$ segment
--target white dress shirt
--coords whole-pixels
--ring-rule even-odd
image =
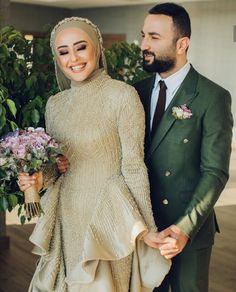
[[[159,83],[160,80],[163,80],[165,83],[167,88],[166,91],[166,102],[165,109],[168,109],[167,108],[178,89],[188,73],[191,67],[190,63],[188,61],[180,70],[175,73],[164,79],[161,78],[161,77],[157,72],[151,98],[150,117],[150,129],[152,128],[152,124],[155,111],[158,97],[160,88]]]

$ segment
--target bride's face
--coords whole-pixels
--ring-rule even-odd
[[[57,61],[64,73],[69,79],[76,81],[83,81],[87,79],[90,75],[96,68],[97,61],[96,58],[96,52],[92,42],[88,35],[85,32],[78,28],[67,28],[59,33],[56,37],[54,47],[55,45],[55,49]]]

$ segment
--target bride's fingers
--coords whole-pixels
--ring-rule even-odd
[[[33,176],[28,176],[24,174],[20,174],[18,177],[17,183],[18,185],[21,189],[21,191],[23,187],[24,188],[27,186],[28,187],[32,185],[35,185],[36,183],[36,178],[33,174]]]
[[[24,173],[19,174],[18,178],[17,183],[21,191],[23,191],[25,190],[31,186],[36,186],[39,192],[42,188],[43,184],[43,175],[41,171],[40,171],[38,172],[37,172],[32,175],[31,175]]]
[[[23,192],[24,192],[30,187],[32,186],[29,184],[27,184],[23,186],[20,186],[20,190]]]

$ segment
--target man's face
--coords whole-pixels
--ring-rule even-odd
[[[151,14],[146,17],[143,28],[142,35],[141,49],[143,53],[144,65],[144,69],[149,72],[155,72],[162,73],[170,71],[175,67],[176,63],[176,35],[173,24],[172,18],[168,16],[164,15],[153,15]]]

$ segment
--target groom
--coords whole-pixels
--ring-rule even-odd
[[[172,258],[173,262],[171,270],[161,286],[153,291],[167,292],[171,286],[172,292],[208,292],[208,273],[211,253],[215,232],[219,231],[213,208],[223,189],[228,179],[229,160],[231,151],[232,123],[231,106],[231,98],[229,92],[198,73],[187,60],[187,52],[190,41],[191,29],[189,15],[183,7],[172,3],[165,3],[157,5],[151,9],[145,20],[142,33],[143,37],[141,47],[143,54],[145,70],[156,73],[153,77],[139,82],[135,86],[141,98],[146,114],[146,138],[145,142],[146,156],[146,162],[149,169],[151,190],[151,196],[154,215],[159,231],[159,240],[165,242],[160,248],[162,254],[168,258]]]

